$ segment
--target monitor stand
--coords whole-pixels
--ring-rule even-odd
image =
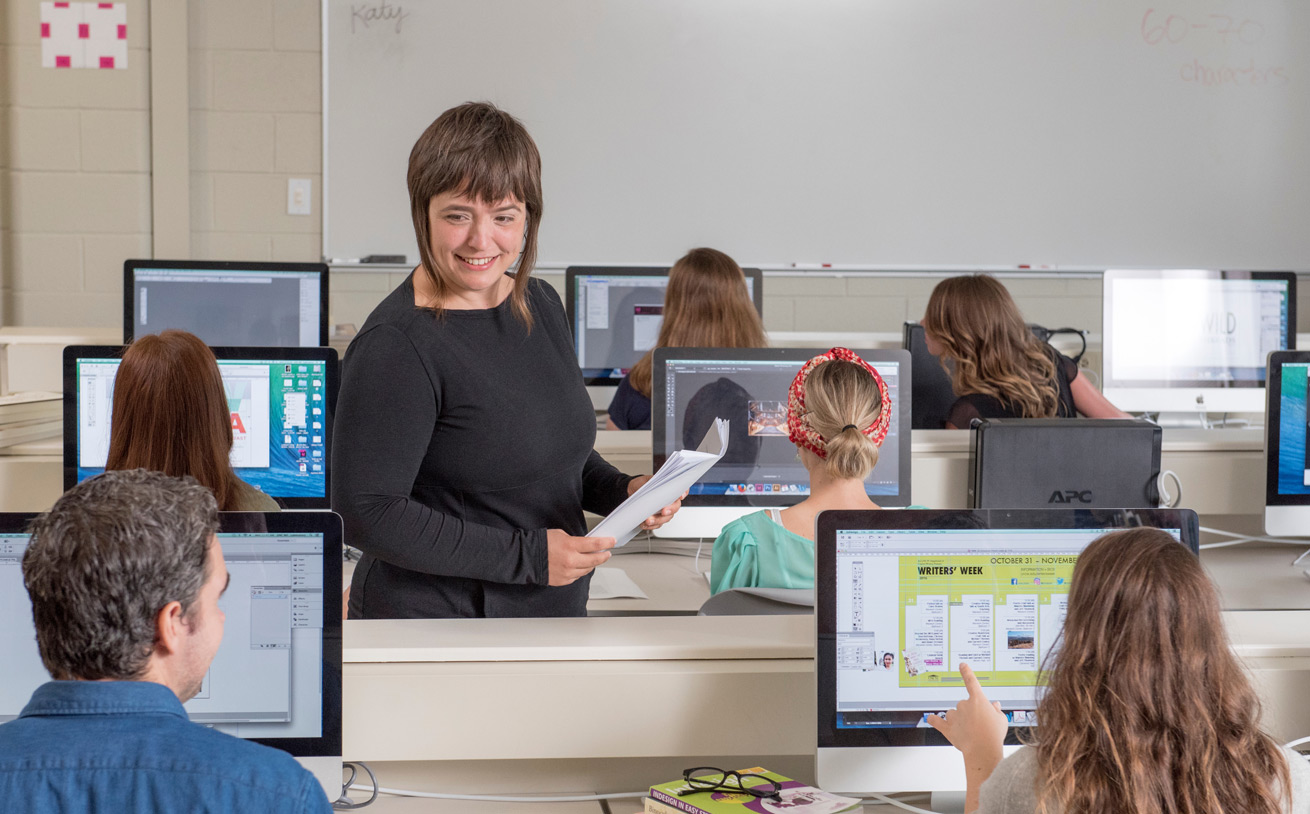
[[[607,412],[610,404],[617,390],[617,386],[586,385],[586,390],[596,412],[601,413]]]
[[[965,814],[966,793],[962,791],[932,791],[930,795],[930,810],[943,814]]]
[[[316,777],[330,802],[335,802],[342,794],[342,778],[343,758],[338,756],[299,756],[295,759]]]
[[[1211,425],[1207,414],[1202,411],[1162,411],[1157,416],[1155,423],[1162,428],[1187,429],[1210,429]]]
[[[725,525],[743,516],[759,511],[763,507],[753,506],[692,506],[681,508],[668,523],[653,532],[653,536],[661,538],[688,539],[715,539]]]

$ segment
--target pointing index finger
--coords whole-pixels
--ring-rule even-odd
[[[981,697],[986,698],[983,690],[972,668],[966,663],[961,663],[959,669],[960,674],[970,698]]]

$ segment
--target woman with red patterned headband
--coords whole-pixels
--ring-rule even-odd
[[[888,432],[891,413],[887,386],[874,368],[852,351],[839,347],[808,360],[798,373],[789,390],[787,425],[789,438],[796,446],[810,479],[809,497],[796,505],[782,510],[768,509],[748,515],[726,525],[714,543],[711,571],[711,593],[739,587],[812,588],[814,581],[814,525],[817,514],[823,510],[880,508],[868,498],[864,482],[878,461],[879,449]]]

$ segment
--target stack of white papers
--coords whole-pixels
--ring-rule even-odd
[[[696,451],[678,450],[669,456],[657,473],[588,533],[593,537],[615,537],[616,548],[624,545],[635,536],[645,519],[677,500],[715,464],[721,459],[727,450],[729,421],[717,417]]]

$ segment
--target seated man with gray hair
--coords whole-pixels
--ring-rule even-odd
[[[193,480],[140,469],[108,472],[76,485],[34,522],[22,565],[42,660],[54,680],[38,687],[18,719],[0,726],[0,800],[29,812],[331,812],[331,807],[315,777],[284,752],[190,723],[182,703],[197,694],[223,636],[224,615],[218,604],[229,578],[216,532],[219,524],[216,503],[210,491]]]

